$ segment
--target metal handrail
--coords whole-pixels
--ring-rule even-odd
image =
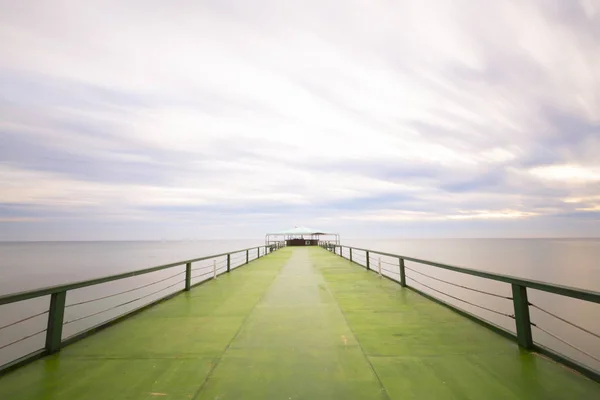
[[[600,382],[600,372],[538,344],[534,343],[532,333],[532,326],[537,328],[553,337],[558,338],[553,334],[532,323],[529,311],[530,307],[540,308],[528,302],[527,289],[533,289],[599,304],[600,304],[600,292],[543,282],[501,274],[481,271],[422,259],[369,249],[340,245],[329,242],[319,242],[320,246],[369,270],[373,270],[371,256],[373,254],[397,259],[400,277],[399,281],[391,277],[383,275],[387,278],[399,283],[402,287],[406,287],[448,307],[471,319],[508,337],[515,339],[519,346],[527,350],[534,350],[568,366],[597,381]],[[420,274],[422,273],[404,266],[406,261],[412,262],[510,284],[512,289],[512,297],[504,297],[513,301],[514,315],[510,315],[470,303],[476,307],[514,318],[516,327],[516,335],[480,317],[465,311],[458,307],[439,299],[408,285],[406,281],[409,279],[421,285],[460,301],[469,303],[461,299],[425,285],[406,275],[406,269]],[[595,337],[599,335],[546,311],[542,310],[570,325],[589,333]],[[598,358],[567,342],[566,344],[597,361]],[[356,262],[353,258],[359,258],[363,255],[353,254],[357,251],[364,252],[364,264]],[[457,286],[456,284],[435,278],[442,282]],[[381,267],[381,258],[377,269],[386,270]],[[348,249],[347,258],[344,254],[344,248]]]
[[[2,349],[44,332],[46,336],[44,348],[21,358],[0,366],[0,375],[19,366],[45,355],[54,353],[60,350],[64,343],[71,343],[114,322],[142,309],[172,296],[180,291],[169,293],[135,310],[127,312],[114,319],[103,322],[96,326],[69,338],[62,340],[62,332],[63,326],[122,306],[156,294],[177,285],[184,284],[181,291],[189,291],[191,287],[202,282],[192,285],[192,279],[211,275],[215,277],[223,273],[230,272],[234,263],[241,261],[236,267],[265,256],[285,246],[285,243],[275,245],[263,245],[161,265],[129,272],[88,280],[15,293],[0,296],[0,306],[50,295],[50,304],[48,310],[43,312],[8,324],[0,328],[3,329],[42,315],[47,314],[47,328],[42,331],[27,336],[1,346]],[[68,291],[155,272],[171,268],[185,265],[185,270],[173,275],[155,282],[117,293],[71,304],[66,304],[66,295]],[[185,274],[185,279],[151,293],[87,316],[68,321],[64,320],[65,308],[100,300],[147,287],[175,277],[181,274]],[[226,258],[205,267],[211,269],[208,273],[192,276],[192,263],[207,260],[214,260],[220,257]],[[241,256],[231,257],[238,254]]]
[[[354,250],[363,251],[384,256],[401,259],[457,272],[512,284],[524,286],[534,289],[592,302],[600,304],[600,292],[554,284],[501,274],[488,272],[431,261],[369,249],[359,248],[348,246],[330,244],[332,247],[351,248]]]
[[[60,292],[72,290],[127,278],[155,272],[161,270],[196,262],[213,259],[231,254],[247,251],[261,249],[265,249],[271,247],[262,245],[229,252],[176,262],[119,274],[88,280],[43,288],[4,295],[0,296],[0,305],[36,298]]]

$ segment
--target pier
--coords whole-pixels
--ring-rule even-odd
[[[522,348],[518,343],[419,294],[320,247],[284,247],[237,269],[182,292],[42,358],[0,375],[0,399],[397,399],[549,399],[600,398],[600,384],[548,358]]]

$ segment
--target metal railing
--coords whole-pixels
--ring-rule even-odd
[[[47,319],[44,330],[38,330],[7,342],[0,341],[0,351],[45,333],[43,348],[12,360],[0,366],[0,375],[43,356],[58,352],[61,348],[161,301],[168,299],[183,291],[189,291],[192,287],[217,277],[251,261],[269,254],[285,246],[285,242],[270,245],[254,247],[182,261],[105,277],[0,296],[0,306],[50,296],[49,306],[46,310],[6,323],[0,327],[0,338],[3,331],[43,317]],[[171,269],[180,266],[186,269],[158,280],[121,291],[67,304],[67,293],[79,289]],[[80,321],[112,311],[128,305],[135,305],[145,299],[150,299],[150,302],[106,320],[90,328],[63,339],[63,328]],[[102,300],[114,299],[125,294],[131,294],[147,288],[152,288],[151,292],[140,295],[88,314],[69,319],[65,319],[65,311],[87,304],[94,304]],[[199,263],[203,261],[213,261],[205,264],[192,269],[193,263]],[[165,282],[167,286],[155,290],[156,285]],[[181,290],[172,289],[182,285]],[[171,288],[170,294],[165,292]],[[157,298],[151,297],[161,295]]]
[[[596,333],[528,301],[528,288],[593,303],[600,304],[600,293],[586,290],[471,269],[379,251],[340,245],[329,242],[320,242],[320,246],[371,271],[375,272],[399,284],[447,307],[499,333],[516,341],[521,348],[538,352],[570,367],[595,380],[600,382],[600,371],[594,369],[533,341],[532,327],[535,328],[592,360],[600,363],[600,354],[593,354],[573,344],[531,320],[530,309],[535,309],[564,323],[596,339],[600,339],[600,334]],[[414,268],[406,266],[407,261],[499,282],[511,284],[511,296],[504,295],[471,287],[427,274]],[[422,277],[451,286],[509,301],[512,303],[512,313],[503,312],[453,295],[422,281]],[[433,296],[413,286],[408,285],[408,280],[432,291],[464,304],[513,320],[516,334],[450,303]],[[373,255],[385,256],[386,260],[373,260]],[[388,261],[396,259],[395,263]]]

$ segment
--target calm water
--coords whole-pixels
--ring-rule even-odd
[[[231,240],[226,241],[150,242],[90,242],[0,243],[0,295],[42,287],[78,281],[254,246],[261,245],[261,240]],[[343,244],[373,249],[477,269],[592,290],[600,292],[600,239],[458,239],[372,240],[346,239]],[[159,284],[100,301],[66,308],[65,321],[71,321],[95,313],[100,314],[65,325],[64,338],[181,288],[184,267],[177,267],[171,270],[158,272],[125,280],[68,292],[67,305],[131,289],[179,274]],[[600,332],[600,306],[530,290],[530,301],[583,326],[596,333]],[[532,310],[532,321],[592,354],[600,358],[600,341],[536,310]],[[510,301],[472,292],[434,281],[407,270],[407,276],[446,293],[507,314],[512,314],[512,305]],[[503,295],[510,296],[510,285],[407,262],[407,267],[439,278]],[[0,307],[0,326],[47,309],[49,299],[45,298]],[[514,330],[514,322],[506,317],[465,304],[425,288],[415,281],[409,280],[410,284],[489,320],[507,329]],[[0,331],[0,347],[4,344],[44,329],[46,315]],[[35,350],[43,345],[43,333],[0,351],[0,364]],[[600,370],[600,364],[534,329],[534,337],[536,341]],[[397,260],[382,257],[383,273],[397,278]],[[199,275],[213,269],[212,261],[195,264],[193,268],[209,268],[197,271]],[[244,261],[245,253],[233,258],[236,266]],[[130,304],[119,307],[121,303],[142,297],[147,296]],[[224,259],[219,259],[217,267],[222,268]],[[376,255],[372,261],[376,267],[379,260]],[[208,278],[200,275],[195,282]]]

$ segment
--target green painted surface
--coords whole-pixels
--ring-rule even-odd
[[[0,378],[0,399],[345,399],[600,399],[600,385],[547,359],[519,350],[516,344],[439,305],[319,248],[286,248],[193,289],[64,349],[59,353],[34,362]]]

